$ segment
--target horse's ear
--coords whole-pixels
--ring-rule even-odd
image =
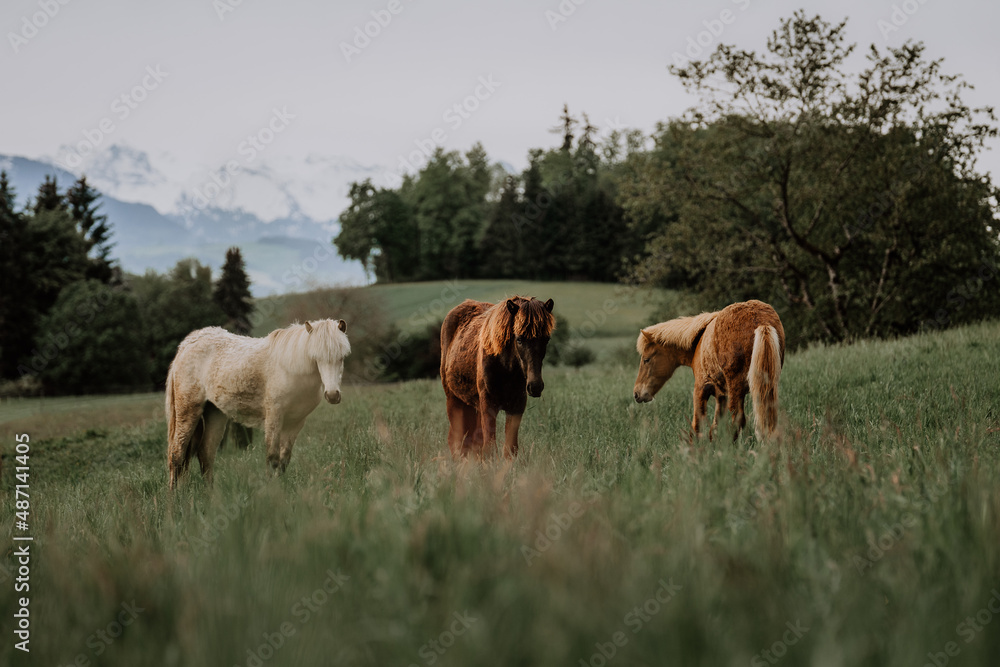
[[[313,329],[312,325],[310,324],[311,323],[307,321],[304,323],[307,333],[312,333]]]
[[[506,304],[508,311],[512,314],[516,314],[519,310],[519,306],[516,301],[512,299],[508,299]]]
[[[653,337],[647,330],[644,329],[640,331],[643,336],[649,343],[656,344],[656,342]]]
[[[552,312],[552,311],[554,307],[554,302],[551,298],[546,301],[544,305],[547,311]]]
[[[342,319],[338,321],[338,329],[342,332],[346,332],[346,321]]]

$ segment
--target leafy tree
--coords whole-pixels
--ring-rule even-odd
[[[39,375],[49,393],[72,394],[125,391],[150,388],[149,372],[144,333],[138,305],[134,296],[121,288],[114,288],[95,280],[79,280],[63,289],[53,307],[41,320],[35,344],[34,366],[41,366]]]
[[[712,307],[752,296],[773,301],[788,323],[791,344],[813,338],[840,340],[913,331],[947,305],[952,291],[983,268],[995,272],[997,257],[994,190],[986,178],[975,173],[974,159],[986,139],[996,134],[992,109],[969,109],[960,98],[965,83],[941,72],[941,61],[926,61],[922,44],[909,43],[884,53],[872,46],[866,67],[852,82],[843,65],[854,47],[845,43],[844,22],[834,25],[799,12],[779,24],[762,55],[722,45],[706,60],[671,69],[690,91],[703,97],[702,106],[659,128],[653,155],[635,160],[623,185],[622,205],[642,225],[655,218],[667,222],[652,241],[636,275],[648,282],[662,282],[680,267],[690,274]],[[985,290],[953,313],[950,322],[971,319],[996,310],[997,290]]]
[[[250,280],[246,273],[244,260],[238,247],[232,247],[227,250],[225,261],[220,277],[214,287],[213,298],[217,306],[228,319],[226,324],[227,328],[235,333],[245,335],[249,334],[252,328],[249,319],[254,310],[254,306],[250,289]]]
[[[150,270],[143,276],[131,276],[128,283],[139,301],[142,318],[145,323],[146,345],[150,359],[150,369],[154,386],[162,388],[165,384],[168,368],[175,355],[178,344],[192,331],[209,326],[220,326],[226,322],[226,316],[212,297],[211,267],[204,266],[194,259],[186,259],[178,262],[169,274],[162,275]]]
[[[369,178],[360,183],[353,183],[350,192],[351,204],[340,216],[341,229],[334,241],[340,255],[346,259],[355,259],[361,261],[367,274],[374,273],[377,281],[384,282],[405,281],[415,277],[419,269],[419,233],[411,210],[397,191],[373,186]]]

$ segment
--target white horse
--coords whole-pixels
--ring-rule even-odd
[[[168,456],[169,488],[175,489],[179,476],[187,469],[192,452],[197,454],[204,477],[211,483],[213,462],[229,420],[264,430],[268,462],[272,468],[284,471],[290,459],[293,444],[307,417],[324,398],[331,404],[340,403],[344,358],[351,352],[344,321],[328,319],[296,324],[274,331],[265,338],[253,338],[232,334],[217,326],[193,331],[181,343],[168,372],[166,388],[166,414],[168,421]]]

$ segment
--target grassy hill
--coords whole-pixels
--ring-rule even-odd
[[[692,312],[681,295],[672,291],[629,287],[605,283],[480,280],[461,280],[379,285],[356,289],[370,310],[359,314],[363,317],[380,316],[404,331],[414,332],[441,321],[450,309],[467,299],[494,302],[513,295],[535,296],[543,300],[551,298],[555,301],[555,313],[568,321],[573,339],[594,349],[600,357],[607,357],[622,349],[631,350],[641,327],[659,320]],[[292,321],[288,314],[292,304],[306,300],[322,303],[321,291],[309,294],[276,296],[258,301],[260,312],[253,334],[263,335]],[[300,307],[296,311],[321,313],[328,316],[322,308]],[[337,317],[337,309],[333,307],[329,316]]]
[[[261,444],[219,452],[214,489],[206,488],[194,469],[173,497],[166,492],[163,417],[48,439],[33,435],[30,461],[32,664],[155,664],[212,665],[397,664],[642,665],[817,664],[879,667],[932,664],[960,653],[954,664],[992,664],[1000,650],[1000,632],[990,605],[1000,587],[1000,324],[991,323],[899,340],[814,348],[789,355],[781,378],[781,441],[689,441],[691,372],[683,369],[648,406],[631,401],[634,367],[603,362],[578,369],[546,369],[546,393],[530,403],[522,425],[522,452],[516,463],[453,464],[445,452],[446,421],[440,384],[430,380],[349,388],[340,406],[322,405],[307,421],[285,476],[268,476]],[[0,523],[8,538],[14,524],[13,439],[5,436]],[[12,637],[15,595],[0,595],[0,633]],[[0,556],[0,577],[8,587],[17,564],[10,548]],[[0,644],[0,664],[19,664],[11,640]],[[126,399],[94,405],[95,414],[128,409]]]

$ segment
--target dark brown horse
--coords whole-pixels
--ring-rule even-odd
[[[500,410],[505,411],[505,456],[515,457],[518,449],[518,430],[529,395],[539,398],[544,387],[541,372],[547,345],[555,324],[552,312],[554,302],[516,296],[496,304],[466,300],[448,313],[441,328],[441,377],[446,397],[450,427],[447,443],[454,459],[474,454],[480,459],[495,448],[497,415]]]
[[[778,315],[770,305],[755,300],[730,305],[720,311],[679,318],[647,327],[641,331],[637,343],[640,359],[639,371],[634,388],[634,401],[641,403],[650,401],[680,365],[691,366],[695,375],[693,429],[698,434],[705,415],[708,397],[715,396],[716,406],[710,437],[728,401],[735,430],[734,440],[746,423],[744,408],[745,397],[749,393],[753,398],[756,433],[759,439],[773,434],[777,428],[778,384],[784,357],[784,331]]]

